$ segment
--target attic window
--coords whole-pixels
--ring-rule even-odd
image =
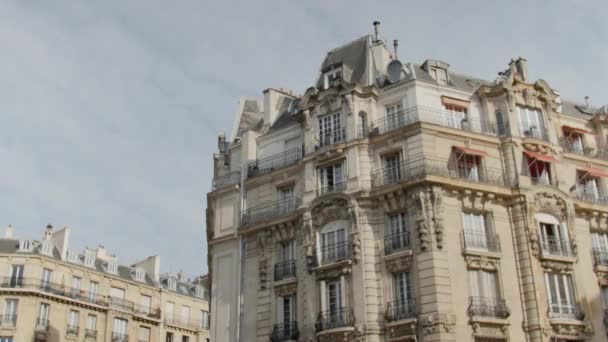
[[[32,241],[28,240],[20,240],[19,243],[19,251],[22,252],[31,252],[33,249],[33,245]]]
[[[79,259],[78,260],[78,255],[75,251],[71,250],[68,250],[66,254],[66,260],[69,262],[74,263],[78,263]]]
[[[90,267],[95,267],[95,262],[96,256],[94,251],[86,250],[85,249],[84,256],[84,262],[85,266]]]
[[[108,261],[106,264],[106,272],[115,274],[117,273],[117,269],[118,267],[117,262],[113,261]]]
[[[175,291],[177,286],[177,283],[175,279],[173,278],[169,278],[167,282],[167,285],[170,290]]]
[[[195,296],[199,298],[205,298],[205,293],[204,288],[200,286],[196,286],[195,289]]]
[[[431,76],[436,80],[438,84],[443,85],[448,85],[448,79],[447,72],[445,69],[439,68],[431,68],[430,71]]]
[[[143,282],[145,279],[145,272],[144,270],[140,268],[136,268],[135,271],[135,275],[134,277],[136,281],[138,281]]]
[[[46,240],[42,242],[40,252],[45,255],[50,256],[52,256],[53,249],[53,245],[50,241]]]
[[[333,81],[337,79],[341,79],[343,76],[342,70],[342,66],[340,65],[338,66],[334,66],[332,67],[324,73],[324,89],[327,89],[332,86]]]

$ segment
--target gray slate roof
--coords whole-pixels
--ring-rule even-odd
[[[327,71],[331,66],[342,65],[342,78],[349,83],[361,83],[366,73],[367,65],[367,58],[369,46],[369,35],[362,37],[328,52],[328,53],[321,66],[321,72]],[[323,80],[320,78],[317,84],[317,88],[321,88],[323,84]]]

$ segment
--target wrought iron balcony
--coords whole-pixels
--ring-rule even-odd
[[[579,305],[575,303],[570,303],[566,301],[562,301],[557,303],[553,302],[549,302],[548,313],[548,317],[552,319],[580,320],[580,321],[584,320],[585,316],[584,312],[581,310]]]
[[[385,313],[385,317],[387,321],[395,321],[407,319],[413,319],[417,317],[417,308],[415,300],[412,298],[405,300],[399,300],[387,303],[387,309]]]
[[[466,250],[474,249],[479,250],[497,253],[501,253],[501,249],[499,237],[497,234],[489,234],[485,232],[469,229],[464,229],[462,232],[462,236],[463,248]]]
[[[49,320],[47,319],[37,318],[36,322],[35,331],[36,332],[48,332],[49,328]]]
[[[344,192],[346,189],[346,185],[347,185],[346,181],[341,181],[343,182],[338,182],[331,185],[327,185],[323,186],[319,189],[319,195],[327,194],[331,193]]]
[[[384,243],[385,249],[385,255],[389,255],[403,250],[410,250],[409,236],[409,232],[405,231],[401,232],[393,233],[385,237]]]
[[[127,334],[112,332],[111,337],[111,341],[114,342],[128,342],[129,338]]]
[[[301,204],[301,199],[296,197],[288,197],[280,200],[269,202],[247,209],[242,216],[241,224],[246,225],[253,224],[274,219],[292,212],[298,208]]]
[[[218,176],[214,177],[213,182],[213,190],[221,189],[222,188],[235,184],[239,184],[241,180],[241,172],[239,171],[234,171],[227,174],[220,176]]]
[[[608,195],[602,192],[596,191],[591,191],[587,190],[583,187],[577,186],[574,192],[573,196],[578,200],[591,203],[604,205],[608,205]]]
[[[372,121],[371,129],[367,130],[360,129],[360,132],[368,131],[371,136],[379,135],[419,122],[423,122],[433,124],[444,127],[453,128],[464,131],[494,136],[498,135],[497,134],[496,124],[484,122],[473,122],[468,119],[459,120],[455,118],[454,112],[441,108],[436,108],[420,106],[414,106],[383,118]]]
[[[79,327],[78,325],[68,324],[66,328],[66,332],[67,334],[78,335],[79,333]]]
[[[274,280],[277,281],[290,278],[296,278],[296,265],[295,260],[287,260],[282,262],[275,264],[274,269]]]
[[[3,314],[5,315],[0,315],[0,327],[15,327],[16,325],[17,318],[17,314]]]
[[[89,328],[85,329],[85,338],[96,339],[97,335],[97,330],[95,329],[87,329]]]
[[[127,300],[110,296],[109,298],[108,296],[108,304],[110,307],[122,310],[129,311],[134,311],[134,302]]]
[[[259,159],[253,162],[248,165],[248,177],[253,177],[264,174],[269,173],[275,170],[295,164],[303,158],[303,147],[297,147],[265,158]]]
[[[527,126],[521,125],[520,128],[521,137],[524,138],[532,138],[547,141],[549,141],[548,130],[533,126]]]
[[[317,249],[317,266],[321,266],[339,262],[342,261],[351,259],[350,241],[346,240],[337,243],[329,244]]]
[[[487,167],[479,168],[477,174],[472,173],[468,174],[447,159],[434,158],[430,157],[421,157],[401,162],[398,166],[384,167],[376,170],[372,172],[372,186],[377,187],[398,182],[423,178],[427,176],[436,176],[463,180],[469,182],[478,183],[501,186],[509,186],[511,182],[506,182],[503,174],[503,170],[499,168],[493,168]]]
[[[608,266],[608,250],[599,250],[595,249],[594,248],[593,253],[594,262],[596,266]]]
[[[468,316],[474,317],[472,316],[483,317],[489,317],[507,319],[510,315],[510,311],[506,304],[505,300],[497,298],[489,297],[477,297],[473,296],[469,298]]]
[[[2,278],[2,282],[1,286],[4,287],[15,288],[19,288],[24,287],[24,278],[22,277],[9,277],[5,278]]]
[[[281,323],[274,325],[271,337],[271,342],[279,342],[293,340],[297,340],[299,336],[299,332],[298,328],[297,321],[288,321],[290,322]]]
[[[318,139],[318,148],[326,146],[345,142],[346,138],[345,129],[343,128],[339,128],[322,134],[319,134]]]
[[[205,324],[200,320],[189,319],[178,316],[176,317],[164,317],[164,324],[182,328],[186,328],[190,330],[207,330],[209,327],[205,328]]]
[[[137,304],[134,304],[133,306],[135,314],[142,315],[147,316],[147,317],[159,319],[160,317],[160,308]]]
[[[553,237],[547,237],[545,238],[541,238],[540,240],[542,252],[543,254],[551,256],[570,257],[574,256],[573,251],[573,245],[571,240],[560,240]]]
[[[353,309],[350,307],[342,307],[335,310],[330,310],[319,313],[315,326],[317,332],[330,329],[345,327],[353,327],[355,323],[355,318]]]

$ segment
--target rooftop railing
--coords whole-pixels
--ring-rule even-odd
[[[429,157],[420,157],[401,162],[397,166],[385,167],[378,169],[372,172],[372,186],[377,187],[403,181],[418,179],[428,176],[436,176],[462,180],[468,182],[502,186],[510,186],[510,182],[505,181],[503,174],[503,170],[499,168],[484,167],[478,169],[477,173],[467,173],[457,167],[454,162],[444,159]]]
[[[293,340],[297,340],[299,336],[299,332],[298,328],[297,321],[291,321],[287,322],[281,323],[274,325],[273,330],[271,336],[271,342],[280,342]]]
[[[389,255],[397,252],[410,249],[409,236],[409,232],[405,231],[400,232],[396,232],[389,235],[385,237],[384,243],[385,249],[385,255]]]
[[[317,332],[332,329],[344,327],[350,327],[354,326],[355,322],[354,310],[350,307],[342,307],[337,309],[333,310],[324,311],[319,313],[315,326]]]
[[[498,253],[501,252],[501,249],[499,237],[497,234],[489,234],[486,232],[470,229],[463,229],[462,234],[463,249],[468,250],[475,249],[485,251]]]
[[[241,224],[246,225],[253,224],[274,219],[292,212],[298,208],[301,204],[301,199],[294,196],[270,202],[264,203],[260,205],[246,209],[242,216]]]
[[[446,109],[421,106],[414,106],[380,119],[374,120],[369,130],[361,129],[359,130],[361,134],[368,131],[371,136],[381,135],[394,130],[419,122],[423,122],[470,132],[494,136],[497,136],[497,129],[495,124],[491,123],[474,121],[470,118],[458,119],[461,114]]]
[[[317,266],[321,266],[346,260],[351,259],[350,241],[346,240],[339,242],[325,245],[317,249]]]
[[[274,269],[274,280],[279,281],[290,278],[295,278],[296,274],[296,265],[295,260],[287,260],[275,264]]]
[[[575,303],[571,303],[564,300],[560,302],[549,302],[548,313],[549,318],[554,319],[581,320],[583,320],[585,316],[579,305]]]
[[[551,256],[569,257],[573,257],[573,245],[571,240],[565,240],[557,239],[554,237],[546,237],[540,239],[541,247],[543,254]]]
[[[508,318],[510,315],[510,311],[507,306],[505,300],[497,298],[491,297],[479,297],[473,296],[469,298],[469,303],[468,312],[469,316],[487,317],[498,318]]]
[[[215,177],[213,180],[213,190],[221,189],[230,185],[237,184],[239,184],[241,180],[241,172],[239,171],[234,171],[227,174],[220,176]]]
[[[200,320],[193,320],[185,318],[179,317],[165,317],[164,322],[165,324],[179,327],[197,331],[202,330],[207,330],[209,326]]]
[[[394,321],[408,319],[413,319],[417,317],[417,308],[415,300],[416,299],[410,298],[406,300],[399,300],[387,303],[387,309],[385,314],[385,318],[389,321]]]
[[[301,147],[297,147],[265,158],[259,159],[253,162],[248,165],[248,178],[269,173],[275,170],[296,164],[298,162],[303,159],[303,153],[304,149]]]

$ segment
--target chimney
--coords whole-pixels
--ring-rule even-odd
[[[393,42],[394,52],[394,59],[397,60],[398,58],[398,51],[397,53],[398,47],[398,41],[396,38]]]
[[[373,22],[374,30],[374,43],[379,41],[379,29],[380,23],[379,21],[375,21]]]
[[[218,135],[218,149],[220,153],[224,154],[226,151],[227,146],[226,141],[225,134],[226,133],[222,132]]]
[[[589,98],[590,98],[589,96],[585,96],[585,108],[587,108],[588,110],[589,106]]]
[[[181,270],[180,270],[177,275],[177,279],[180,281],[183,281],[185,278],[185,273]]]
[[[99,245],[96,250],[96,258],[98,259],[105,260],[103,261],[107,260],[108,254],[107,256],[107,252],[104,246],[100,245]]]
[[[160,281],[160,256],[151,256],[143,260],[136,262],[132,267],[139,267],[146,271],[147,274],[156,282]]]
[[[14,230],[12,226],[12,225],[9,224],[5,229],[4,239],[12,239],[13,237]]]
[[[528,71],[527,60],[521,57],[519,57],[515,62],[515,66],[517,73],[521,76],[521,80],[524,82],[528,82]]]
[[[53,232],[53,226],[49,223],[46,227],[46,231],[45,233],[44,240],[50,240],[52,236]]]

